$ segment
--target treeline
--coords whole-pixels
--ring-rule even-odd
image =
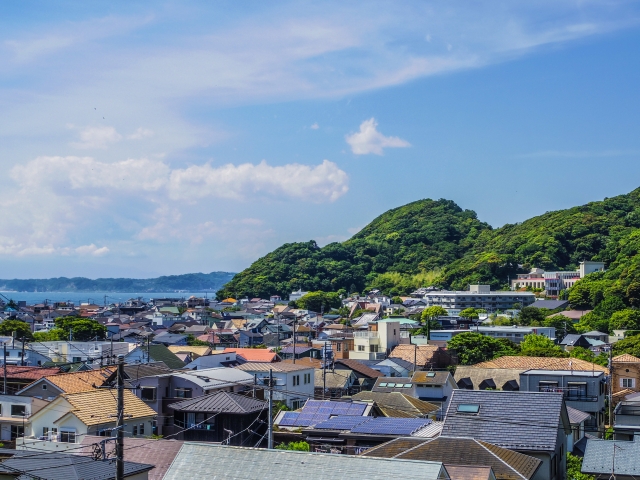
[[[536,267],[548,270],[577,269],[581,260],[602,260],[615,271],[607,273],[607,278],[614,279],[628,274],[635,275],[634,268],[623,258],[636,256],[640,223],[640,188],[630,193],[569,209],[546,213],[523,222],[494,229],[477,219],[475,212],[462,209],[449,200],[421,200],[386,212],[349,240],[320,248],[314,241],[286,244],[265,256],[237,275],[220,290],[219,297],[233,296],[266,297],[276,293],[286,298],[292,290],[361,292],[376,287],[389,295],[404,295],[419,287],[431,285],[454,289],[466,289],[469,284],[490,284],[494,289],[507,288],[507,280]]]
[[[83,277],[75,277],[71,278],[63,277],[44,279],[22,279],[0,280],[0,290],[8,291],[33,292],[129,292],[174,292],[178,290],[191,292],[217,290],[232,279],[235,274],[228,272],[213,272],[208,274],[198,273],[157,277],[149,279],[117,278],[105,278],[91,279]]]

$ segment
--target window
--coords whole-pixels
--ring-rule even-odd
[[[133,436],[137,436],[138,432],[138,428],[135,424],[133,427]]]
[[[567,382],[568,392],[569,397],[586,397],[587,393],[587,382]]]
[[[26,416],[26,406],[24,405],[11,405],[11,416]]]
[[[156,398],[156,388],[154,387],[141,387],[141,399],[144,401],[154,401]]]
[[[61,431],[60,434],[60,442],[67,443],[76,443],[76,435],[75,431]]]
[[[144,424],[145,423],[141,423],[139,426],[139,433],[140,435],[144,435],[144,429],[145,431]]]
[[[336,345],[336,351],[339,352],[341,351],[341,345],[342,344],[338,343]]]
[[[24,435],[24,430],[22,426],[20,425],[11,425],[11,441],[15,440],[19,437],[23,437]]]
[[[80,362],[82,361],[81,357],[73,357],[72,360],[72,362]]]
[[[358,345],[358,351],[365,351],[365,346],[363,345]]]
[[[460,413],[464,413],[477,414],[479,411],[479,407],[481,407],[477,404],[459,404],[457,407],[457,412]]]
[[[293,386],[298,386],[300,384],[300,380],[299,375],[294,375],[293,378]]]
[[[374,352],[372,353],[378,352],[378,345],[370,345],[370,352]]]
[[[42,385],[42,390],[47,390],[47,385],[45,384]]]
[[[49,427],[43,427],[43,434],[42,436],[46,438],[48,438],[49,432]]]
[[[309,373],[305,374],[304,375],[304,383],[307,384],[311,383],[311,374]]]
[[[192,398],[192,389],[190,388],[176,388],[176,397],[179,398]]]
[[[539,384],[539,391],[542,392],[554,392],[558,391],[558,382],[556,381],[540,381]]]
[[[626,388],[634,388],[635,386],[635,379],[633,378],[621,378],[621,387]]]

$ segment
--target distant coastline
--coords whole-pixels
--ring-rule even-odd
[[[91,279],[83,277],[63,277],[44,279],[0,279],[0,291],[14,293],[45,293],[49,292],[66,293],[121,293],[128,292],[182,294],[189,292],[215,292],[232,279],[235,273],[218,271],[206,274],[202,273],[195,273],[179,275],[164,276],[147,279],[119,278],[105,278]]]

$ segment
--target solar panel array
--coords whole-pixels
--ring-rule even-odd
[[[358,425],[369,421],[372,417],[353,416],[347,415],[341,415],[330,418],[330,419],[315,425],[315,429],[345,430],[350,430]]]
[[[410,418],[397,418],[379,417],[377,418],[372,418],[368,421],[351,428],[351,433],[391,435],[409,435],[431,423],[430,419]]]
[[[315,425],[327,421],[333,416],[349,416],[362,417],[367,406],[366,404],[326,401],[308,400],[300,412],[285,412],[278,424],[282,426],[307,427]]]

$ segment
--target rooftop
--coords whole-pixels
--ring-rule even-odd
[[[72,406],[71,412],[87,426],[116,422],[117,402],[114,393],[108,389],[94,390],[77,393],[60,395]],[[132,419],[147,417],[153,417],[158,414],[145,403],[128,390],[124,390],[124,413],[127,418]]]
[[[503,368],[529,370],[532,369],[551,370],[600,371],[608,373],[608,369],[597,364],[576,358],[533,357],[519,356],[504,356],[495,359],[479,363],[473,366],[475,368]]]
[[[169,405],[169,407],[175,410],[193,412],[207,412],[205,413],[215,412],[233,414],[245,414],[264,410],[267,404],[265,401],[229,392],[219,392],[185,400],[175,403]]]
[[[636,441],[619,441],[595,439],[589,439],[587,442],[581,472],[591,474],[605,474],[607,479],[614,469],[614,460],[615,462],[615,473],[619,476],[625,475],[633,477],[640,476],[640,442]]]
[[[640,363],[640,358],[639,358],[627,353],[620,355],[612,358],[612,362],[627,363]]]
[[[425,365],[432,361],[434,353],[438,350],[439,347],[432,345],[397,345],[389,355],[389,358],[399,358],[413,364],[415,358],[416,365]]]
[[[444,468],[441,462],[431,462],[374,458],[361,456],[339,455],[282,450],[273,450],[194,443],[185,443],[163,479],[168,480],[183,480],[187,478],[232,478],[236,480],[253,480],[257,478],[264,480],[298,480],[302,478],[313,480],[334,480],[354,475],[369,480],[387,480],[398,476],[398,472],[402,472],[402,478],[406,480],[434,480],[444,478]],[[264,468],[272,464],[275,468]]]
[[[267,349],[251,348],[226,348],[224,351],[225,353],[230,352],[235,352],[239,358],[241,357],[248,362],[264,362],[268,363],[277,361],[277,355],[272,351]]]
[[[240,384],[238,383],[249,385],[254,383],[254,377],[248,373],[232,368],[219,367],[189,371],[174,372],[162,376],[174,376],[191,381],[205,390],[210,390]]]
[[[73,393],[83,392],[96,389],[97,387],[102,386],[115,370],[115,368],[104,368],[100,370],[89,370],[70,373],[58,374],[45,377],[48,381],[64,392],[72,394]]]
[[[284,362],[269,363],[253,362],[248,362],[243,364],[242,364],[235,367],[236,369],[248,372],[258,371],[265,372],[272,370],[276,372],[290,372],[313,369],[314,367],[309,364],[304,364]]]
[[[438,410],[439,407],[433,404],[399,392],[382,392],[362,391],[351,397],[355,400],[364,401],[373,401],[385,416],[394,417],[412,417],[425,416]]]

